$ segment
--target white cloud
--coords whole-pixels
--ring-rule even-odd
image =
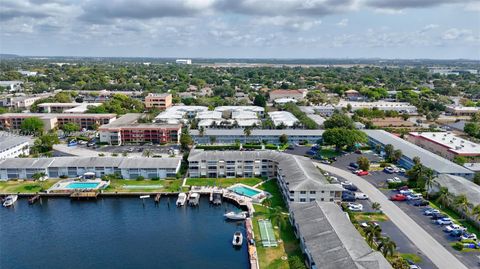
[[[472,33],[472,31],[468,29],[462,29],[454,28],[450,28],[443,33],[442,38],[445,40],[454,40],[464,38],[471,35]]]
[[[343,19],[336,24],[336,25],[340,27],[344,27],[348,26],[349,20],[350,19],[345,18]]]

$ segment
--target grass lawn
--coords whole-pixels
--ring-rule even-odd
[[[466,220],[462,219],[462,217],[454,211],[448,208],[446,208],[442,206],[434,201],[430,201],[430,206],[433,208],[439,209],[440,210],[447,214],[453,221],[467,228],[469,232],[475,233],[476,234],[479,239],[480,237],[480,230],[473,225],[473,224]]]
[[[325,158],[330,158],[340,156],[342,153],[331,148],[322,148],[321,152],[320,150],[319,153],[320,155]]]
[[[272,179],[266,182],[265,182],[258,187],[260,189],[270,193],[273,196],[270,198],[271,202],[271,207],[276,207],[280,206],[282,209],[286,211],[286,207],[281,193],[277,184],[277,180],[276,179]]]
[[[240,183],[251,186],[255,185],[261,182],[263,180],[259,178],[188,178],[186,182],[186,185],[193,186],[213,186],[228,187],[238,183]]]
[[[295,236],[292,226],[287,219],[285,223],[280,229],[273,229],[277,240],[281,238],[282,242],[276,247],[263,247],[261,243],[258,221],[260,219],[268,218],[268,213],[269,209],[260,205],[254,205],[256,211],[253,220],[253,225],[255,237],[257,244],[257,252],[259,259],[260,268],[264,269],[289,269],[288,260],[285,260],[281,257],[298,256],[302,259],[304,258],[299,245],[299,241]]]
[[[385,214],[381,213],[372,213],[352,212],[352,214],[354,217],[354,219],[360,222],[364,221],[368,221],[383,222],[388,220],[388,218]]]
[[[177,192],[181,188],[182,180],[144,180],[140,181],[134,180],[121,180],[115,179],[111,181],[110,186],[104,192],[150,192],[154,193],[159,192]],[[128,188],[128,186],[138,186],[138,188]],[[141,188],[141,186],[145,186],[145,188]]]
[[[419,256],[415,254],[411,253],[400,253],[400,256],[403,258],[407,260],[407,259],[413,261],[415,263],[420,263],[422,262],[422,258]]]
[[[0,193],[35,193],[46,190],[60,180],[56,180],[50,179],[51,180],[41,181],[10,181],[0,182]]]

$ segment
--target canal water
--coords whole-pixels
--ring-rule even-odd
[[[176,196],[169,198],[162,197],[160,204],[156,206],[151,198],[143,202],[138,198],[103,198],[96,201],[73,201],[63,198],[42,198],[42,202],[29,206],[26,199],[19,199],[13,208],[0,208],[0,268],[42,268],[47,269],[62,268],[172,268],[176,269],[189,268],[216,268],[243,269],[248,268],[248,257],[246,244],[239,250],[232,247],[232,239],[234,231],[241,230],[245,235],[244,224],[224,221],[223,215],[226,210],[237,209],[232,205],[224,202],[221,207],[211,207],[206,197],[202,197],[199,208],[175,207]]]

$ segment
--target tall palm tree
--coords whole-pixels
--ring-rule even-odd
[[[243,131],[245,138],[245,144],[246,142],[247,136],[248,138],[251,134],[251,129],[252,128],[248,127],[243,130]]]
[[[393,241],[388,237],[383,237],[381,240],[380,244],[378,246],[378,250],[382,252],[382,254],[386,257],[393,256],[394,252],[395,254],[396,247],[396,243]]]
[[[441,187],[439,193],[439,195],[437,199],[437,203],[438,201],[443,207],[447,207],[451,204],[452,200],[452,196],[449,192],[447,188],[443,187]]]
[[[472,209],[471,213],[475,218],[476,221],[480,221],[480,204],[478,205],[477,205]]]
[[[461,212],[463,218],[467,218],[466,217],[469,213],[471,205],[471,204],[465,194],[462,194],[455,198],[454,203],[455,207],[457,207]]]
[[[274,226],[278,226],[280,228],[285,226],[287,219],[287,215],[283,213],[282,208],[278,206],[277,207],[271,208],[268,213],[268,216]]]
[[[425,185],[427,200],[429,196],[429,191],[432,187],[435,181],[435,177],[432,169],[427,169],[425,173]]]
[[[374,240],[380,237],[382,231],[380,226],[376,225],[370,225],[366,228],[365,229],[366,239],[367,243],[371,246],[373,246],[373,244]]]
[[[372,209],[376,211],[380,211],[381,209],[381,204],[377,202],[373,202],[375,203],[372,203]]]
[[[267,198],[262,201],[262,205],[266,207],[270,207],[272,204],[272,200],[271,198]]]
[[[201,126],[199,129],[199,136],[202,137],[203,137],[205,133],[205,129],[204,126]]]

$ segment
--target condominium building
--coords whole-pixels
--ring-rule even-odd
[[[449,132],[410,132],[407,140],[419,146],[445,158],[453,161],[455,157],[460,156],[465,157],[471,159],[480,159],[480,145],[457,136],[453,133]]]
[[[37,105],[40,107],[44,113],[84,113],[88,110],[89,106],[94,106],[96,107],[101,105],[101,103],[42,103]]]
[[[161,179],[175,177],[180,168],[181,158],[148,158],[136,157],[132,158],[114,157],[59,157],[57,158],[19,158],[0,160],[0,180],[25,179],[32,179],[35,173],[44,173],[51,178],[57,178],[65,176],[70,178],[74,178],[82,175],[87,172],[94,172],[97,177],[112,174],[119,174],[125,179],[135,179],[140,176],[147,178],[159,178]]]
[[[311,203],[294,203],[290,205],[290,220],[294,229],[295,234],[300,241],[302,252],[305,254],[308,268],[319,269],[330,269],[334,268],[349,269],[361,269],[365,268],[388,269],[392,268],[388,261],[380,252],[372,250],[365,240],[358,232],[346,215],[339,206],[333,203],[320,202],[316,201]]]
[[[275,111],[271,112],[268,112],[268,114],[272,120],[275,126],[279,126],[292,127],[297,123],[299,123],[299,121],[292,113],[285,111]]]
[[[75,123],[81,128],[89,129],[93,129],[100,125],[107,124],[113,122],[116,118],[116,114],[86,114],[66,113],[58,114],[50,113],[52,114],[42,113],[6,113],[0,115],[0,128],[5,129],[20,129],[23,121],[27,118],[35,117],[38,118],[44,122],[44,130],[50,130],[54,128],[60,128],[63,124],[68,123]]]
[[[188,160],[189,164],[189,176],[194,178],[205,177],[211,178],[260,177],[277,178],[283,197],[288,202],[336,201],[340,201],[343,188],[337,184],[330,184],[323,174],[314,166],[310,159],[300,156],[292,155],[274,151],[206,151],[193,149],[190,153]]]
[[[29,137],[12,135],[12,134],[4,132],[0,132],[0,159],[13,158],[17,157],[21,155],[25,155],[25,156],[29,155],[30,149],[30,145],[33,144],[33,140]]]
[[[181,124],[170,124],[148,123],[138,123],[143,114],[137,113],[129,113],[108,124],[100,126],[99,130],[100,138],[100,142],[114,145],[148,143],[160,144],[169,143],[179,144],[181,129]]]
[[[147,109],[156,108],[163,110],[164,110],[172,106],[172,95],[170,94],[163,94],[149,93],[145,98],[145,106]]]
[[[204,106],[182,106],[172,106],[168,108],[155,117],[155,121],[158,122],[172,124],[177,124],[182,122],[187,119],[191,119],[196,117],[197,113],[202,112],[208,111],[208,107]]]
[[[473,107],[455,106],[447,106],[445,112],[448,114],[456,116],[471,116],[480,111],[480,107]]]

